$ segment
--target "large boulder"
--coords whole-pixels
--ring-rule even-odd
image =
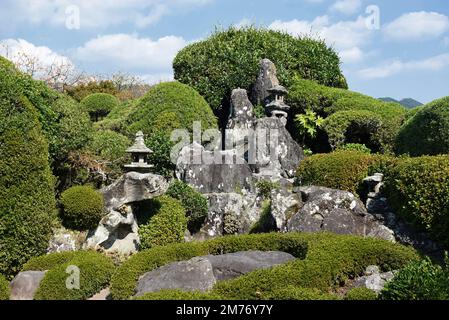
[[[236,128],[243,129],[248,129],[253,128],[255,118],[253,111],[253,106],[248,97],[246,89],[234,89],[231,94],[231,106],[229,120],[227,125],[227,129],[232,129]]]
[[[362,236],[369,236],[376,237],[395,242],[394,233],[383,225],[372,215],[367,212],[363,203],[352,193],[345,191],[331,189],[323,187],[310,186],[298,188],[305,205],[291,218],[287,225],[287,231],[312,232],[326,231],[341,234],[350,234]]]
[[[21,272],[14,278],[10,284],[10,300],[33,300],[36,292],[41,282],[45,275],[46,271],[24,271],[26,272]]]
[[[281,85],[277,77],[277,71],[276,67],[274,63],[268,59],[262,59],[260,62],[259,73],[257,79],[252,88],[251,93],[251,101],[256,105],[260,105],[264,106],[269,103],[269,99],[270,94],[268,90],[276,86]]]
[[[259,269],[263,269],[286,263],[295,259],[292,255],[282,252],[247,251],[215,256],[210,255],[202,257],[197,257],[190,260],[172,263],[147,273],[140,277],[136,290],[136,296],[140,296],[150,292],[157,292],[166,289],[178,289],[184,291],[196,291],[205,292],[211,290],[217,281],[232,279]]]

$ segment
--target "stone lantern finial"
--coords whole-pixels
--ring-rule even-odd
[[[147,163],[147,158],[150,153],[154,152],[146,146],[144,140],[144,135],[142,131],[137,132],[134,144],[125,151],[131,155],[132,159],[132,164],[125,165],[125,169],[128,171],[144,172],[148,172],[153,166]]]

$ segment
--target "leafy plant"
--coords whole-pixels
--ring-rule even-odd
[[[315,112],[308,108],[304,114],[297,114],[295,118],[295,123],[298,129],[300,136],[302,136],[303,146],[305,142],[306,137],[312,138],[316,138],[317,130],[322,127],[324,120],[322,117],[318,116]]]

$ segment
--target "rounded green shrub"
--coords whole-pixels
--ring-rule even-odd
[[[115,269],[115,267],[111,259],[99,253],[91,251],[77,252],[72,259],[49,270],[45,275],[39,286],[35,295],[35,300],[85,300],[97,293],[106,288]],[[68,288],[67,279],[71,276],[76,277],[78,272],[73,270],[79,270],[79,288],[76,287],[77,283],[71,283],[75,288]]]
[[[66,89],[68,95],[77,101],[81,101],[90,95],[98,93],[106,93],[111,95],[116,96],[119,92],[116,86],[112,81],[108,80],[102,81],[92,81],[86,84],[87,83],[80,84]]]
[[[188,228],[190,232],[194,233],[199,231],[207,216],[208,212],[208,202],[206,198],[200,193],[185,183],[178,180],[174,180],[171,184],[167,191],[167,195],[175,199],[180,200],[186,212],[188,219]]]
[[[386,156],[378,155],[373,155],[362,152],[352,151],[338,151],[328,154],[318,154],[310,156],[302,161],[296,173],[296,183],[300,185],[316,185],[336,189],[349,191],[359,195],[362,190],[362,183],[364,178],[378,169],[386,166],[394,160]]]
[[[84,251],[66,251],[64,252],[52,253],[31,258],[28,262],[23,265],[22,271],[44,271],[52,269],[58,266],[68,262],[77,256],[84,253]]]
[[[162,291],[150,293],[146,293],[145,295],[135,298],[135,300],[198,300],[196,301],[203,300],[222,300],[222,298],[217,295],[205,293],[197,292],[186,292],[178,290],[162,290]]]
[[[377,295],[374,291],[369,289],[365,287],[360,287],[362,288],[354,288],[348,291],[344,299],[347,300],[359,300],[364,301],[373,300],[377,300]]]
[[[95,93],[86,97],[81,101],[81,105],[83,109],[89,113],[94,121],[98,121],[99,119],[104,117],[108,115],[113,109],[120,105],[120,101],[116,97],[110,94],[106,93]]]
[[[405,158],[401,159],[394,165],[387,166],[385,174],[385,184],[384,191],[394,212],[415,225],[431,233],[435,239],[439,241],[445,246],[449,245],[449,199],[448,195],[449,185],[449,156],[425,156],[416,158]]]
[[[380,298],[383,300],[449,300],[449,269],[445,269],[438,265],[434,264],[427,258],[421,261],[416,261],[409,264],[399,271],[391,281],[387,283],[381,294]]]
[[[338,147],[336,151],[353,151],[362,153],[371,154],[371,149],[369,149],[366,145],[362,144],[352,143],[347,143],[349,144],[345,144],[340,147]]]
[[[193,122],[199,121],[203,130],[217,127],[217,121],[212,111],[207,103],[201,95],[194,89],[177,81],[171,82],[161,83],[151,88],[139,101],[134,111],[130,113],[127,119],[127,132],[132,135],[141,130],[144,134],[149,135],[154,132],[155,128],[170,136],[171,130],[175,129],[184,129],[193,130]],[[174,125],[180,125],[178,128],[174,128]],[[163,120],[168,117],[170,121]]]
[[[27,260],[34,256],[44,253],[52,233],[51,228],[56,217],[54,188],[55,180],[50,170],[49,161],[48,144],[41,129],[39,121],[39,113],[25,96],[17,75],[6,68],[0,66],[0,228],[0,273],[9,276],[16,274]]]
[[[432,102],[418,110],[415,115],[404,124],[399,133],[396,142],[396,152],[399,154],[408,154],[412,156],[431,155],[445,154],[449,153],[449,96]]]
[[[323,292],[317,289],[307,288],[302,288],[291,286],[287,286],[287,287],[276,290],[266,296],[266,300],[299,300],[303,301],[308,300],[315,300],[313,301],[322,300],[338,300],[338,297],[335,295]]]
[[[113,109],[111,111],[106,117],[99,121],[95,123],[95,127],[100,130],[109,130],[118,132],[122,133],[126,133],[126,120],[130,114],[134,111],[137,105],[138,100],[130,100],[121,103]]]
[[[125,136],[119,133],[109,130],[103,131],[98,131],[94,134],[93,139],[89,144],[88,149],[98,156],[105,160],[108,160],[113,162],[121,159],[125,157],[126,153],[126,149],[131,146],[131,141]]]
[[[179,243],[184,241],[184,237],[187,226],[187,220],[184,207],[182,206],[181,202],[168,196],[162,196],[152,200],[149,212],[150,217],[147,222],[139,227],[139,233],[142,249],[148,249],[157,246],[162,246],[174,243]]]
[[[9,300],[10,294],[9,283],[4,276],[0,274],[0,301],[3,300]],[[1,64],[1,59],[0,62]]]
[[[97,191],[91,187],[87,186],[76,186],[68,189],[62,193],[60,201],[62,206],[62,213],[64,224],[75,230],[88,230],[96,227],[100,221],[103,215],[103,207],[104,203],[103,196]]]
[[[229,97],[232,90],[236,88],[243,88],[248,90],[258,76],[260,59],[268,58],[276,64],[279,79],[286,87],[290,86],[295,75],[314,80],[324,85],[348,88],[340,69],[340,60],[336,52],[322,41],[314,40],[306,37],[297,38],[282,32],[251,27],[245,28],[236,28],[232,27],[226,30],[218,30],[207,39],[190,45],[179,52],[173,63],[175,79],[196,89],[208,102],[215,111],[223,108],[223,99]]]

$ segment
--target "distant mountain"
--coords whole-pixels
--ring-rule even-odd
[[[419,106],[420,106],[424,105],[418,101],[411,98],[401,99],[403,100],[399,101],[390,97],[386,97],[382,98],[379,98],[379,100],[387,102],[393,102],[398,103],[402,105],[407,108],[412,109]]]

